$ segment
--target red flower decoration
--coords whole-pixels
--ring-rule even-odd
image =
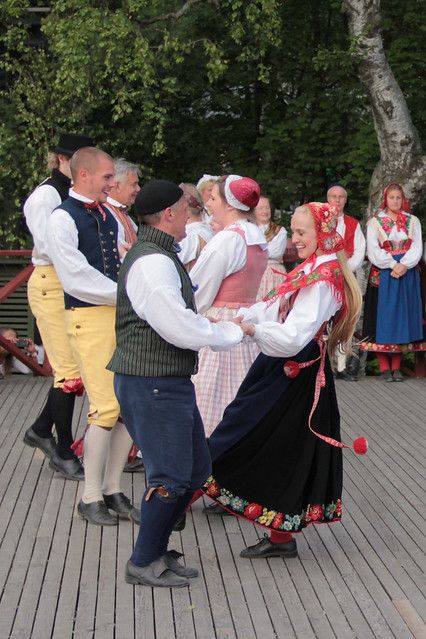
[[[207,492],[207,494],[213,497],[215,497],[220,494],[220,490],[219,486],[216,482],[212,482],[209,486],[206,492]]]
[[[286,376],[292,379],[298,376],[300,372],[300,366],[297,362],[292,360],[288,360],[284,365],[283,369]]]
[[[254,520],[258,518],[263,512],[263,508],[259,504],[251,503],[246,507],[244,511],[244,515],[248,518]]]
[[[323,518],[324,514],[324,512],[320,505],[316,505],[311,507],[309,511],[310,519],[314,521],[317,521]]]
[[[341,500],[337,500],[336,503],[335,515],[339,517],[341,516],[342,512],[342,502]]]
[[[277,513],[277,514],[274,518],[272,523],[272,527],[278,529],[281,525],[283,520],[283,516],[282,513]]]
[[[79,377],[65,380],[62,388],[63,392],[68,393],[73,393],[78,396],[81,396],[84,392],[84,385],[81,378]]]

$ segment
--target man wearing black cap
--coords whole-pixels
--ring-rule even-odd
[[[80,462],[71,449],[73,441],[72,430],[72,420],[75,397],[82,389],[79,370],[75,362],[65,330],[64,293],[53,266],[47,246],[46,227],[47,221],[53,210],[67,198],[71,184],[70,159],[79,148],[93,145],[91,138],[77,134],[62,134],[57,146],[51,149],[48,163],[52,169],[51,176],[39,185],[28,198],[24,205],[24,213],[28,227],[33,237],[34,246],[32,259],[35,269],[28,283],[28,298],[47,354],[54,373],[54,381],[48,395],[46,403],[37,419],[24,435],[24,442],[30,446],[40,448],[50,460],[49,465],[67,479],[76,480],[84,479],[84,472]],[[57,443],[52,434],[53,423],[56,427]]]
[[[188,585],[188,578],[197,576],[198,570],[183,566],[177,561],[178,553],[167,549],[173,527],[188,505],[195,490],[202,486],[210,472],[211,464],[191,377],[197,370],[198,350],[206,345],[216,349],[228,349],[242,340],[241,328],[230,322],[211,323],[196,311],[191,280],[178,256],[179,247],[177,243],[183,239],[188,213],[186,199],[181,188],[167,180],[154,180],[144,185],[136,197],[135,212],[142,220],[138,240],[127,254],[121,269],[118,282],[116,327],[117,347],[108,368],[115,372],[114,386],[127,427],[134,441],[143,452],[147,479],[147,488],[142,499],[140,530],[131,559],[127,563],[125,577],[129,583],[153,586],[180,587]]]

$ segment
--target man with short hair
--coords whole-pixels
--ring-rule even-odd
[[[107,198],[106,205],[111,211],[116,219],[118,224],[118,248],[123,256],[136,241],[138,228],[128,214],[128,211],[134,203],[137,194],[140,190],[139,181],[140,171],[138,166],[127,161],[123,158],[114,159],[114,168],[115,172],[114,183]]]
[[[118,515],[139,521],[138,512],[120,490],[120,478],[131,444],[131,439],[124,424],[119,418],[120,409],[113,388],[113,375],[105,368],[115,348],[115,310],[118,274],[120,265],[117,242],[118,225],[114,217],[104,204],[114,183],[114,165],[111,157],[100,149],[88,146],[78,151],[72,158],[71,171],[74,184],[67,199],[52,214],[48,223],[49,248],[56,271],[65,291],[65,319],[67,331],[89,400],[88,426],[84,441],[85,486],[82,498],[78,505],[78,513],[91,524],[116,525],[117,519],[110,514],[108,509],[115,511]]]
[[[365,257],[366,243],[359,221],[355,218],[344,213],[344,209],[347,201],[347,192],[341,185],[334,185],[327,190],[327,202],[335,207],[338,215],[338,220],[337,231],[344,239],[348,267],[354,273],[361,267]],[[343,379],[347,381],[356,381],[357,377],[356,374],[348,373],[346,369],[347,358],[346,354],[339,351],[336,352],[336,369],[335,377],[338,379]]]
[[[63,290],[52,263],[52,259],[47,244],[47,222],[53,210],[67,198],[71,182],[70,160],[77,150],[92,143],[91,138],[78,134],[67,133],[61,135],[58,144],[50,150],[49,165],[52,170],[51,176],[43,182],[33,191],[24,204],[24,213],[28,227],[32,235],[34,244],[32,259],[35,268],[28,283],[28,298],[31,309],[35,317],[40,334],[54,374],[54,380],[45,404],[37,419],[25,433],[23,440],[28,446],[40,448],[50,460],[48,465],[67,479],[76,480],[85,479],[83,467],[71,448],[73,442],[72,421],[76,393],[81,394],[82,386],[80,375],[65,329],[65,316]],[[52,434],[53,424],[55,425],[57,442]]]
[[[154,180],[144,185],[136,197],[135,212],[143,219],[137,242],[126,255],[119,275],[116,325],[117,347],[108,368],[115,372],[114,386],[126,424],[135,442],[143,452],[148,486],[142,499],[140,530],[131,559],[127,563],[125,577],[128,583],[152,586],[179,587],[188,585],[188,578],[197,576],[197,569],[182,566],[177,560],[178,553],[167,548],[172,529],[187,507],[195,491],[203,485],[211,470],[211,463],[191,376],[197,372],[198,350],[205,346],[220,349],[230,349],[242,340],[241,328],[232,322],[213,323],[197,313],[194,300],[194,290],[189,276],[178,256],[180,248],[177,243],[184,238],[187,218],[187,202],[181,187],[167,180]]]

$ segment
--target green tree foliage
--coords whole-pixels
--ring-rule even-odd
[[[46,174],[46,152],[61,131],[77,131],[94,136],[98,145],[115,156],[123,156],[141,165],[144,179],[154,176],[195,182],[202,173],[242,172],[257,178],[279,207],[287,209],[302,201],[323,198],[327,186],[339,180],[350,192],[350,211],[357,216],[365,204],[370,175],[378,159],[378,148],[368,103],[358,83],[351,56],[351,47],[339,0],[213,0],[209,1],[123,0],[51,0],[49,13],[41,14],[41,38],[36,43],[37,21],[24,0],[4,0],[1,5],[0,51],[4,82],[0,105],[0,243],[18,245],[20,204],[23,198]],[[416,126],[425,132],[425,84],[421,67],[425,51],[424,26],[420,27],[420,2],[388,0],[383,7],[384,36],[390,62],[407,98]]]

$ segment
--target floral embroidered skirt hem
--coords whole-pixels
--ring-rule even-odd
[[[213,461],[212,475],[204,486],[205,493],[234,514],[265,527],[279,531],[298,532],[310,523],[329,523],[341,519],[342,465],[342,450],[327,444],[315,436],[308,428],[308,419],[312,404],[318,363],[303,369],[297,377],[291,380],[285,377],[283,365],[288,360],[268,357],[262,354],[255,360],[235,399],[226,410],[222,422],[210,437],[209,443]],[[332,374],[327,357],[326,366],[326,385],[321,391],[319,402],[311,426],[322,434],[340,440],[340,419]],[[319,347],[312,342],[304,351],[299,361],[306,361],[317,356]]]

